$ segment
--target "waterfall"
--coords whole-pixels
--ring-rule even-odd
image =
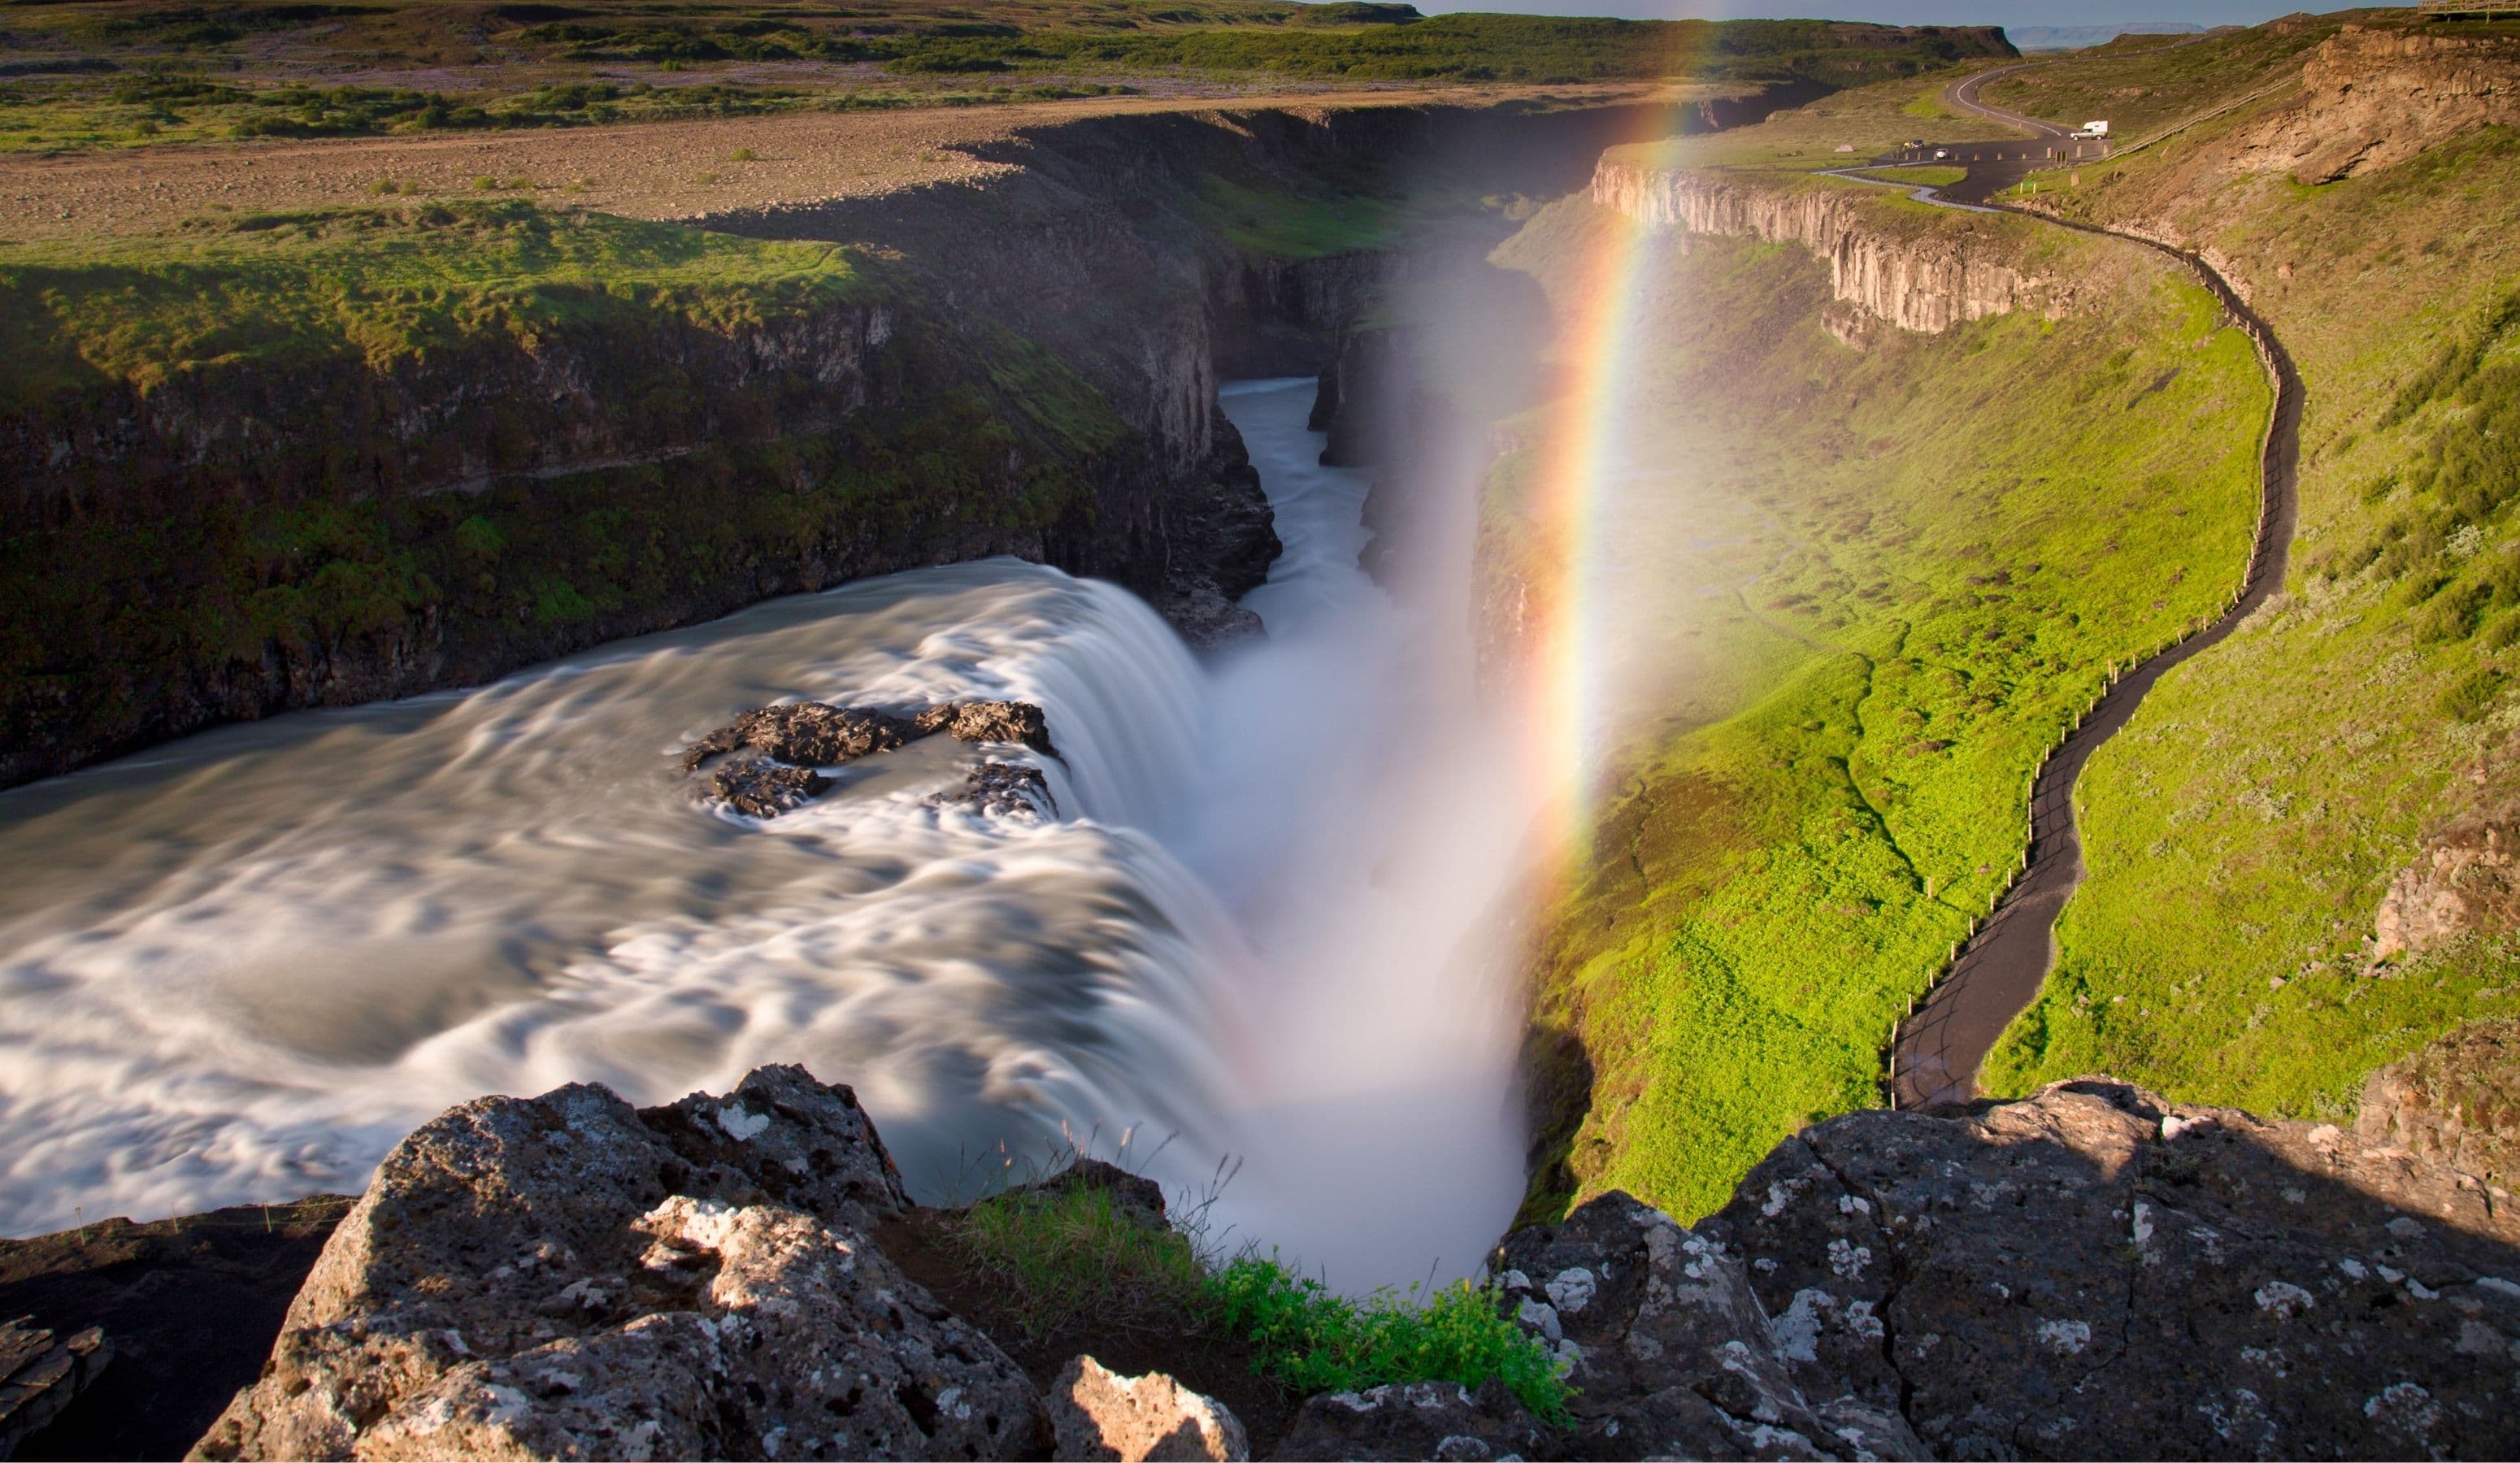
[[[1503,867],[1478,815],[1476,748],[1422,730],[1430,634],[1354,570],[1361,479],[1314,467],[1297,386],[1281,382],[1227,398],[1282,492],[1289,556],[1253,599],[1273,637],[1204,669],[1147,606],[1119,588],[1007,559],[912,572],[759,605],[711,624],[612,644],[474,689],[227,728],[0,797],[0,1231],[23,1235],[116,1212],[144,1218],[356,1186],[403,1131],[470,1097],[600,1080],[640,1104],[731,1086],[756,1064],[790,1061],[858,1089],[922,1201],[969,1199],[1060,1132],[1175,1137],[1151,1171],[1178,1188],[1247,1158],[1217,1212],[1237,1235],[1279,1245],[1357,1287],[1473,1267],[1518,1192],[1505,1004],[1487,974],[1455,980]],[[836,770],[831,793],[759,823],[704,805],[672,754],[743,708],[788,697],[906,708],[973,696],[1042,704],[1058,758],[932,738]],[[990,816],[929,802],[985,756],[1042,767],[1058,817]]]

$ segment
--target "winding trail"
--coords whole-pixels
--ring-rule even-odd
[[[2196,254],[2157,240],[1992,202],[1993,194],[2020,179],[2030,164],[2006,162],[1971,167],[1968,178],[1931,202],[2018,213],[2063,227],[2129,241],[2173,256],[2192,272],[2253,340],[2276,392],[2262,449],[2260,515],[2246,578],[2230,604],[2213,621],[2121,674],[2038,769],[2029,788],[2029,841],[2023,869],[1912,1013],[1895,1028],[1885,1087],[1894,1107],[1913,1108],[1971,1100],[1982,1062],[2012,1019],[2036,998],[2055,959],[2053,923],[2086,873],[2074,803],[2076,781],[2096,749],[2126,725],[2153,685],[2169,670],[2225,640],[2282,584],[2295,526],[2299,433],[2305,388],[2281,342],[2217,271]],[[1976,99],[1980,83],[2022,67],[2015,66],[1979,73],[1946,89],[1946,100],[1960,110],[2033,131],[2044,140],[2064,135],[2053,125],[1992,108]]]

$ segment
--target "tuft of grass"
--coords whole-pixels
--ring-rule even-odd
[[[1206,1287],[1217,1322],[1255,1343],[1258,1368],[1301,1393],[1353,1391],[1386,1384],[1440,1380],[1474,1387],[1500,1381],[1538,1415],[1552,1423],[1565,1423],[1572,1393],[1544,1345],[1510,1318],[1500,1291],[1463,1280],[1425,1295],[1381,1291],[1360,1302],[1331,1293],[1321,1281],[1301,1275],[1277,1259],[1245,1255],[1223,1267]]]
[[[735,150],[730,155],[730,160],[738,162],[749,162],[758,160],[758,155],[755,150],[748,147],[742,147]]]
[[[1093,1317],[1107,1325],[1178,1325],[1186,1315],[1193,1325],[1208,1312],[1208,1277],[1190,1237],[1175,1229],[1153,1227],[1118,1203],[1107,1187],[1076,1185],[1020,1188],[990,1198],[963,1212],[948,1230],[947,1243],[967,1265],[1001,1285],[1021,1329],[1035,1342]]]

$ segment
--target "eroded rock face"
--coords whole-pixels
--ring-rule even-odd
[[[1791,188],[1684,169],[1643,166],[1604,157],[1591,187],[1594,202],[1649,226],[1802,244],[1828,267],[1833,298],[1899,329],[1933,333],[1984,316],[2034,309],[2053,319],[2077,306],[2077,282],[2026,274],[2011,249],[1985,224],[1971,217],[1945,218],[1933,232],[1902,238],[1870,223],[1857,198],[1835,188]]]
[[[14,1456],[19,1445],[51,1422],[78,1394],[95,1381],[114,1355],[114,1348],[99,1328],[91,1326],[65,1337],[31,1323],[29,1316],[0,1321],[0,1459]]]
[[[2358,1127],[2358,1135],[2369,1143],[2399,1147],[2506,1189],[2520,1184],[2520,1019],[2474,1022],[2377,1071],[2366,1081]]]
[[[2242,138],[2244,167],[2286,170],[2306,185],[2329,182],[2391,165],[2473,129],[2520,122],[2520,44],[2504,36],[2447,34],[2432,29],[2372,28],[2351,23],[2314,50],[2301,68],[2302,99]]]
[[[948,1313],[866,1240],[865,1230],[907,1205],[897,1173],[853,1094],[789,1066],[756,1070],[734,1092],[638,1112],[600,1086],[574,1085],[537,1098],[485,1097],[445,1114],[400,1143],[334,1235],[295,1302],[259,1383],[239,1396],[196,1448],[197,1457],[980,1457],[1018,1453],[1040,1444],[1039,1396],[1021,1372],[989,1339]]]
[[[1821,1123],[1782,1144],[1698,1232],[1743,1258],[1777,1344],[1804,1395],[1904,1415],[1935,1456],[2504,1456],[2520,1447],[2520,1417],[2508,1404],[2520,1368],[2520,1225],[2477,1181],[2323,1126],[2262,1122],[2238,1111],[2177,1106],[2126,1084],[2090,1078],[1959,1118],[1874,1111]]]
[[[1131,1378],[1110,1372],[1089,1355],[1069,1360],[1050,1388],[1049,1410],[1054,1436],[1054,1457],[1060,1460],[1123,1460],[1127,1463],[1213,1460],[1217,1463],[1248,1459],[1251,1451],[1242,1426],[1220,1401],[1180,1386],[1172,1377],[1157,1371]]]
[[[2520,855],[2520,806],[2506,805],[2492,811],[2462,816],[2428,838],[2414,864],[2394,879],[2375,916],[2370,957],[2375,964],[2427,949],[2466,933],[2520,928],[2520,868],[2515,868],[2515,855]]]

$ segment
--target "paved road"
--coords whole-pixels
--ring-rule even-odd
[[[2028,867],[1918,1008],[1899,1029],[1887,1085],[1893,1103],[1904,1108],[1967,1101],[1974,1095],[1981,1063],[2011,1020],[2036,997],[2054,960],[2054,920],[2085,872],[2074,808],[2074,786],[2092,753],[2131,719],[2143,696],[2165,672],[2224,640],[2282,584],[2296,517],[2295,494],[2303,386],[2287,351],[2220,275],[2196,255],[2131,235],[2051,218],[2056,225],[2129,240],[2171,255],[2191,270],[2256,342],[2277,389],[2273,417],[2262,455],[2262,497],[2257,545],[2242,593],[2233,607],[2204,630],[2138,666],[2103,696],[2094,710],[2039,770],[2032,787]],[[2015,159],[1971,164],[1968,183],[1941,190],[1943,198],[1964,206],[1979,205],[2018,177]],[[1947,100],[1977,114],[2051,137],[2061,129],[1978,103],[1977,85],[2018,67],[2005,67],[1970,78],[1947,90]]]
[[[2037,169],[2079,161],[2095,161],[2109,155],[2106,141],[2074,138],[2065,127],[1997,109],[1978,101],[1978,90],[1984,83],[2040,63],[2024,63],[1975,74],[1947,86],[1941,100],[1951,110],[2027,131],[2031,136],[2007,140],[1927,144],[1903,148],[1878,160],[1886,162],[1964,163],[1970,171],[1963,181],[1939,190],[1946,200],[1980,205]],[[1938,150],[1949,155],[1937,159]]]

